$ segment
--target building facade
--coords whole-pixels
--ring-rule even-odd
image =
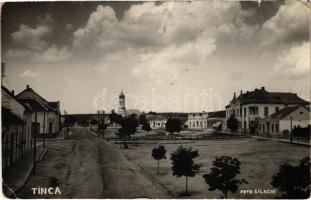
[[[189,113],[188,115],[188,119],[186,123],[187,127],[190,129],[199,130],[208,128],[207,127],[207,118],[209,114],[206,112],[200,112],[198,113]]]
[[[310,109],[306,107],[302,106],[294,106],[290,107],[286,107],[273,114],[266,118],[259,119],[258,128],[259,135],[260,134],[266,136],[287,136],[293,128],[298,127],[304,128],[311,124],[310,123]]]
[[[16,161],[23,157],[25,153],[32,148],[32,132],[31,127],[32,123],[31,118],[32,112],[30,108],[20,102],[14,95],[14,91],[9,91],[6,87],[2,86],[2,133],[2,169],[4,171],[14,164]]]
[[[16,96],[18,100],[22,102],[24,105],[29,106],[32,110],[33,112],[31,117],[33,122],[36,120],[38,124],[39,130],[39,136],[47,137],[52,136],[53,136],[59,133],[61,124],[61,120],[60,103],[59,101],[51,102],[46,100],[37,93],[28,85],[27,85],[25,90],[21,92]],[[36,117],[38,119],[35,119],[35,115]]]
[[[226,121],[232,114],[236,117],[239,123],[239,131],[244,132],[249,132],[254,133],[258,132],[258,119],[266,118],[282,109],[286,107],[290,107],[299,105],[308,106],[310,103],[297,96],[298,95],[293,93],[277,92],[267,92],[263,86],[261,89],[255,89],[254,91],[243,93],[242,90],[237,98],[235,92],[233,97],[229,104],[226,107]]]
[[[166,123],[168,118],[166,116],[158,115],[147,115],[147,117],[146,118],[149,123],[151,129],[165,129],[166,127]]]

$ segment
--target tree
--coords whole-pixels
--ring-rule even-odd
[[[76,121],[75,117],[71,115],[67,115],[65,119],[65,122],[66,126],[73,126],[76,122]]]
[[[238,129],[238,120],[236,119],[234,114],[233,114],[228,118],[227,123],[227,127],[233,132],[237,131]]]
[[[127,145],[125,141],[128,137],[136,133],[137,129],[136,129],[138,125],[138,121],[135,114],[131,114],[131,115],[127,117],[122,119],[121,124],[121,128],[119,130],[119,134],[118,132],[119,137],[123,139],[123,143],[126,148],[127,146]]]
[[[167,121],[165,127],[166,125],[166,129],[169,133],[180,132],[181,130],[181,121],[177,118],[169,118]]]
[[[151,130],[152,130],[149,123],[147,122],[145,122],[142,126],[142,130],[144,130],[148,132]]]
[[[97,120],[92,118],[90,121],[91,125],[97,125],[98,121]]]
[[[142,112],[139,116],[139,124],[142,125],[147,122],[146,116],[145,112]]]
[[[240,180],[235,177],[239,174],[240,174],[240,165],[241,165],[240,161],[236,158],[234,158],[226,156],[222,156],[220,157],[216,157],[216,158],[213,162],[211,170],[212,171],[208,174],[204,174],[203,177],[205,181],[209,186],[209,190],[212,191],[216,190],[216,189],[220,190],[223,194],[225,198],[227,198],[227,194],[229,191],[234,193],[238,190],[239,184],[246,183],[248,182],[244,180],[245,179]]]
[[[166,156],[165,155],[167,151],[164,146],[160,145],[159,146],[154,148],[152,151],[152,157],[156,160],[158,161],[157,174],[159,174],[159,161],[162,159],[166,159]]]
[[[114,110],[114,108],[111,112],[111,115],[110,113],[109,118],[111,123],[121,124],[123,119],[123,117],[122,116],[117,114]]]
[[[195,158],[199,156],[199,154],[197,150],[192,150],[192,148],[184,148],[183,146],[179,146],[177,150],[171,154],[172,166],[172,171],[173,175],[178,177],[185,176],[186,178],[186,190],[185,194],[188,195],[188,177],[194,177],[199,170],[201,166],[202,165],[195,164],[193,160]]]
[[[291,166],[293,165],[287,163],[279,165],[279,171],[275,174],[273,175],[271,185],[275,188],[276,188],[283,193],[281,197],[281,198],[288,199],[305,199],[309,198],[310,194],[310,159],[309,157],[305,157],[300,161],[299,165],[295,166]]]
[[[103,122],[105,121],[100,121],[99,124],[99,128],[98,126],[99,130],[99,132],[100,130],[103,136],[104,132],[107,128],[107,125]]]

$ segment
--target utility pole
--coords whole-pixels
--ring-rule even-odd
[[[5,76],[6,78],[5,71],[5,64],[3,61],[1,64],[1,85],[3,85],[3,82]]]
[[[45,126],[46,128],[45,124],[46,120],[46,115],[44,110],[43,115],[44,113],[43,124],[43,136],[42,134],[43,138],[43,148],[47,147],[46,146],[45,141],[46,134],[47,134],[46,130]]]
[[[36,167],[36,148],[37,132],[38,128],[37,119],[37,111],[35,111],[35,117],[34,132],[34,145],[33,160],[33,173],[35,173]]]
[[[290,135],[290,142],[293,143],[292,139],[293,141],[292,134],[292,115],[290,118],[290,130],[291,128]]]
[[[100,124],[99,119],[99,109],[97,112],[97,123],[98,121],[97,134],[99,140],[99,122]]]
[[[104,133],[105,119],[105,111],[103,109],[102,113],[103,111],[102,115],[103,113],[103,120],[102,124],[103,128],[103,140],[104,138]]]

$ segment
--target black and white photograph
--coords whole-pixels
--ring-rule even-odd
[[[39,1],[1,2],[1,134],[2,198],[16,199],[308,199],[310,195],[310,95],[310,62],[311,4],[309,0],[255,0],[251,1],[233,0],[168,0],[164,1]]]

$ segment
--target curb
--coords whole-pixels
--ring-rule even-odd
[[[8,196],[6,197],[10,198],[15,197],[16,199],[16,193],[24,187],[27,182],[29,178],[32,173],[33,168],[33,164],[28,172],[26,176],[25,180],[23,180],[23,184],[22,184],[18,186],[13,190],[10,188],[9,191],[11,194],[7,194]],[[46,147],[45,149],[43,149],[38,157],[37,156],[36,162],[38,162],[42,160],[46,154],[48,150]]]

